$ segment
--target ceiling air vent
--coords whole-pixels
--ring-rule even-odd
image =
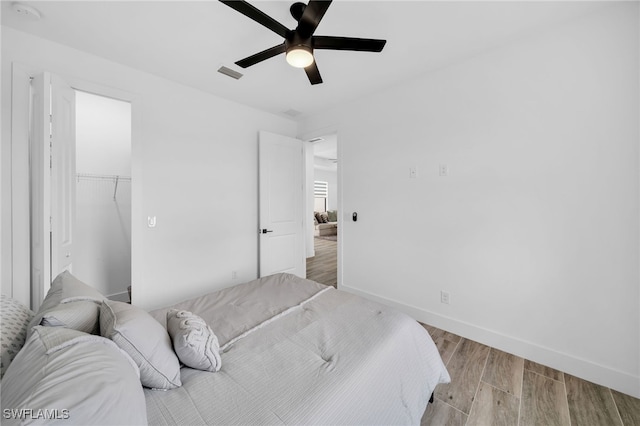
[[[294,109],[290,109],[282,113],[290,117],[294,118],[303,113]]]
[[[241,78],[243,75],[242,73],[238,72],[224,66],[221,66],[218,70],[218,72],[233,78],[237,80]]]

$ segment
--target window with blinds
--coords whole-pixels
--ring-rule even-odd
[[[314,181],[314,211],[327,211],[328,186],[328,182],[322,181]]]
[[[322,181],[314,181],[314,196],[320,198],[327,198],[328,196],[328,182]]]

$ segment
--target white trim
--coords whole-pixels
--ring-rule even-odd
[[[463,337],[556,369],[594,383],[602,385],[640,399],[640,377],[609,367],[597,364],[585,359],[568,354],[515,337],[506,335],[462,321],[371,293],[343,284],[340,289],[397,309],[419,321],[459,335]]]
[[[111,300],[123,302],[130,302],[129,298],[128,291],[117,293],[111,295],[105,296],[110,300]]]
[[[30,284],[31,280],[30,257],[30,215],[24,212],[29,212],[30,200],[30,144],[29,137],[31,93],[30,78],[36,75],[37,71],[20,63],[12,63],[11,104],[11,140],[10,163],[11,167],[10,176],[11,181],[10,208],[11,213],[9,235],[3,238],[10,238],[10,251],[7,256],[9,261],[4,265],[9,269],[8,273],[11,278],[11,296],[27,306],[31,306],[31,297]]]

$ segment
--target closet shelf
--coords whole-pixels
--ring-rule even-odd
[[[78,181],[83,180],[106,180],[114,182],[114,191],[113,198],[115,202],[117,191],[119,181],[131,182],[131,176],[111,175],[89,174],[80,174],[80,173],[76,175]]]

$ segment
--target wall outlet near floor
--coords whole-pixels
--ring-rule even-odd
[[[234,280],[238,278],[238,276],[237,271],[232,271],[231,274],[231,279]]]
[[[441,303],[446,304],[450,304],[450,293],[445,291],[441,291]]]

